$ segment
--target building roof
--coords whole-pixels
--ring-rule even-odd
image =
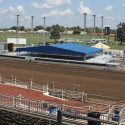
[[[56,44],[52,45],[52,46],[63,49],[72,51],[81,53],[85,53],[89,55],[90,53],[90,55],[94,53],[100,52],[102,50],[97,48],[87,46],[85,45],[80,44],[76,43],[64,43],[62,44]]]
[[[100,49],[92,47],[86,46],[76,43],[64,43],[62,44],[55,44],[47,46],[30,47],[23,48],[19,48],[15,51],[19,52],[23,51],[30,52],[41,53],[46,54],[59,55],[74,56],[91,56],[102,51],[102,49]]]

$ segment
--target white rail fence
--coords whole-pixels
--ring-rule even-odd
[[[100,104],[90,104],[86,106],[79,107],[71,106],[63,104],[59,104],[52,102],[54,103],[47,102],[43,100],[39,101],[34,100],[30,100],[25,98],[20,95],[21,96],[12,96],[4,95],[0,94],[0,106],[5,106],[17,109],[20,109],[28,111],[33,112],[43,113],[56,115],[57,114],[57,110],[60,110],[74,113],[74,114],[83,116],[87,116],[88,112],[94,112],[92,111],[101,112],[101,117],[99,117],[103,120],[111,120],[109,121],[116,120],[120,122],[118,123],[122,123],[125,122],[125,106],[123,103],[114,105]],[[11,79],[12,80],[4,78],[0,75],[0,84],[14,86],[26,89],[30,89],[38,91],[43,91],[41,92],[49,94],[48,93],[53,96],[59,97],[65,99],[73,99],[84,102],[84,99],[87,99],[87,94],[82,92],[83,93],[79,93],[79,92],[64,90],[66,91],[60,90],[58,88],[58,92],[56,89],[56,91],[49,89],[48,85],[39,85],[35,84],[31,81],[30,83],[22,82],[21,82],[15,78]]]

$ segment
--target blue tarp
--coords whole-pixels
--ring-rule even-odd
[[[60,55],[75,56],[91,56],[97,53],[102,52],[102,49],[100,49],[96,48],[83,45],[76,43],[65,43],[61,44],[55,44],[47,46],[30,47],[22,48],[18,48],[17,47],[16,52],[31,52],[38,53],[47,54],[56,55]]]

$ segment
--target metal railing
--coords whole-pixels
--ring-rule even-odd
[[[40,101],[36,100],[32,100],[25,98],[20,95],[18,96],[14,96],[4,95],[0,94],[0,106],[13,108],[16,109],[24,110],[28,112],[34,112],[41,113],[49,115],[52,114],[56,116],[57,114],[57,110],[59,110],[75,114],[76,115],[83,116],[87,116],[88,113],[94,111],[102,112],[101,113],[101,117],[100,115],[101,120],[112,120],[112,118],[115,115],[119,117],[118,121],[121,123],[124,121],[125,121],[125,105],[121,103],[111,105],[103,104],[96,103],[98,104],[89,104],[85,106],[78,107],[61,104],[47,102],[43,100]],[[53,91],[54,90],[49,89],[48,85],[39,85],[32,83],[34,82],[27,83],[21,82],[15,78],[14,78],[11,80],[1,77],[1,74],[0,77],[0,84],[7,85],[15,86],[25,89],[23,88],[30,89],[40,91],[41,91],[44,93],[48,92],[49,93],[53,95],[52,92],[54,93],[55,91],[58,93],[60,93],[61,97],[59,96],[61,98],[66,99],[64,98],[71,99],[72,101],[72,97],[74,96],[81,95],[80,97],[78,96],[78,98],[82,99],[82,97],[83,93],[81,93],[73,91],[68,91],[66,90],[62,92],[62,91],[58,89],[58,92],[57,90]],[[120,111],[117,115],[114,113],[116,109],[118,109],[119,107]],[[51,108],[53,107],[56,109],[52,112],[51,113]],[[63,93],[63,97],[62,95]],[[69,97],[71,96],[71,98]],[[75,99],[76,101],[76,98]]]

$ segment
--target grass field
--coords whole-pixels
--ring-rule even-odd
[[[44,39],[44,35],[42,34],[34,34],[28,33],[18,34],[18,35],[15,33],[0,33],[0,42],[6,42],[7,40],[7,38],[26,38],[27,40],[27,45],[33,44],[36,45],[43,44]],[[85,41],[88,41],[92,39],[94,37],[92,36],[86,35],[88,36],[82,35],[61,35],[61,39],[71,39],[75,41],[79,41],[77,40],[81,41],[81,44],[85,44],[84,40]],[[122,45],[121,46],[118,42],[117,45],[115,40],[114,42],[114,37],[109,37],[109,42],[107,44],[113,49],[125,49],[125,43]],[[50,34],[46,34],[46,42],[50,44],[55,42],[53,41],[55,40],[50,39]],[[108,42],[108,36],[107,36],[105,38]],[[90,46],[94,44],[86,44]],[[101,38],[99,37],[95,36],[97,37],[95,38]]]

